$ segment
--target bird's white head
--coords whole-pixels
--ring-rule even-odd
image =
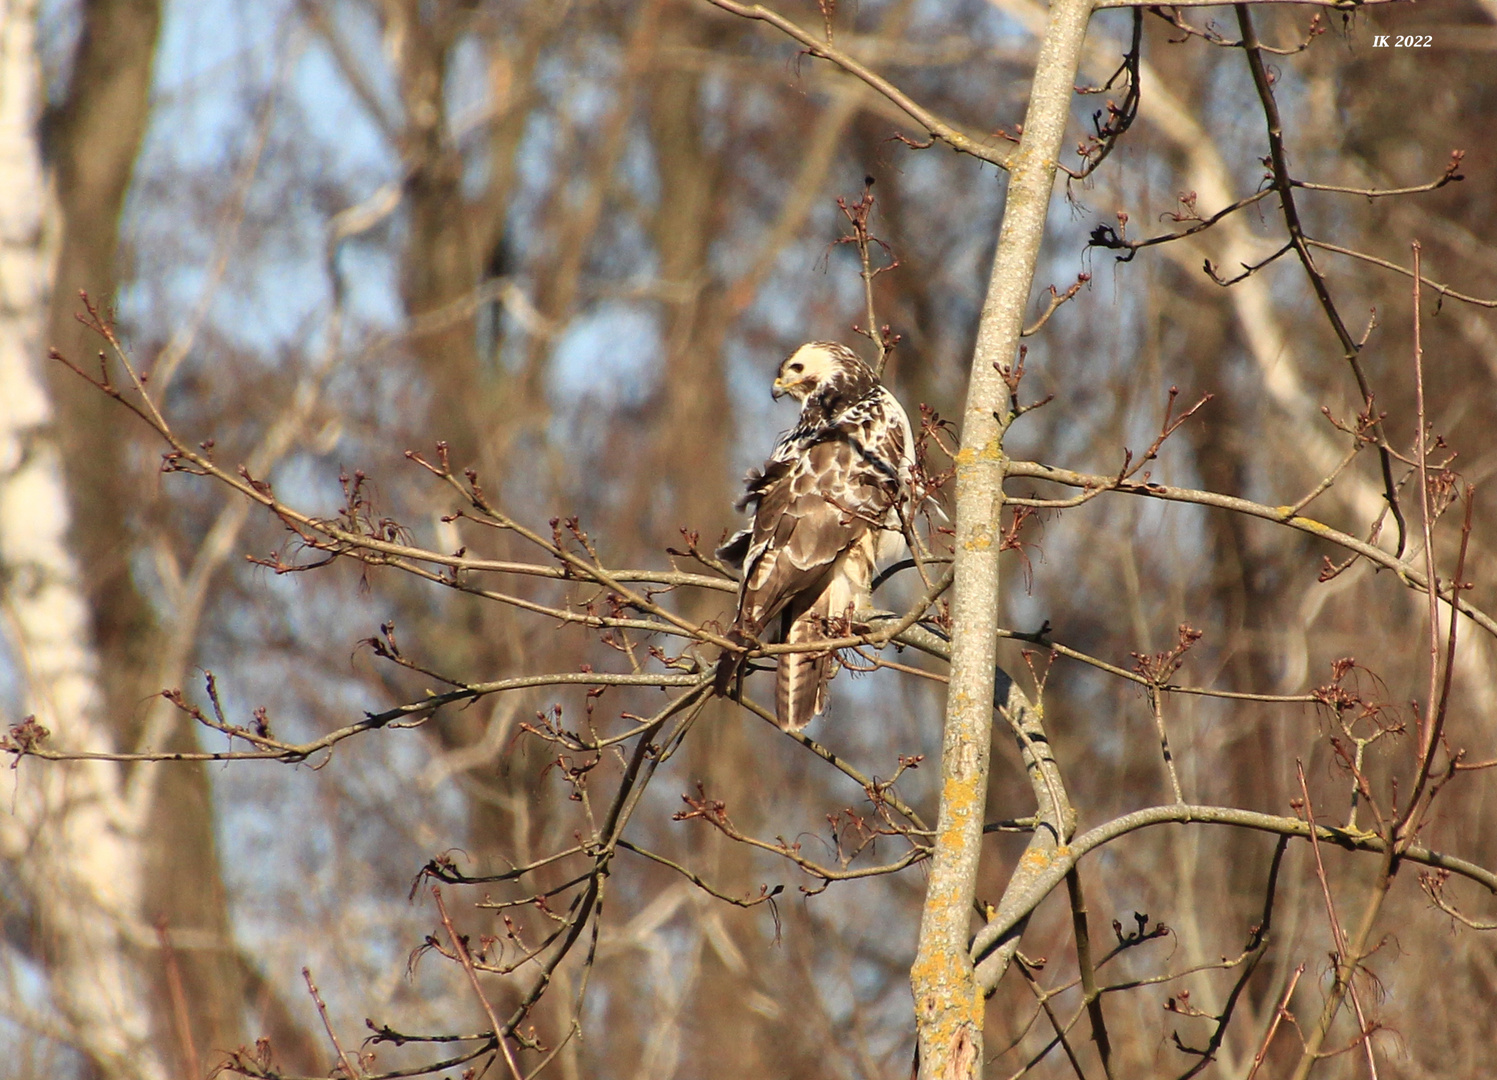
[[[811,342],[801,346],[780,364],[772,389],[772,397],[777,400],[787,394],[802,403],[830,382],[847,379],[851,375],[866,373],[866,365],[847,347],[837,343],[823,342]]]

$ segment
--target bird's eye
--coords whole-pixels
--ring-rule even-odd
[[[804,369],[803,364],[799,363],[790,364],[789,370],[794,373],[801,373]]]

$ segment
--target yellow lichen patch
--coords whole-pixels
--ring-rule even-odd
[[[962,446],[953,460],[959,472],[964,471],[965,467],[983,464],[992,464],[1001,462],[1003,458],[1002,435],[1000,431],[982,447]]]
[[[1311,532],[1324,535],[1335,532],[1324,524],[1296,513],[1294,507],[1285,505],[1273,507],[1274,512],[1280,521]]]
[[[1035,848],[1030,848],[1021,856],[1020,863],[1025,869],[1032,871],[1042,870],[1050,864],[1052,859],[1050,850]]]
[[[949,777],[943,786],[942,805],[945,812],[940,839],[941,844],[961,845],[960,834],[965,824],[973,818],[977,802],[977,777],[967,778]]]
[[[973,969],[962,950],[940,950],[931,955],[918,956],[911,970],[911,980],[924,1022],[938,1030],[951,1030],[961,1023],[973,1023],[981,1027],[985,999],[976,981]]]

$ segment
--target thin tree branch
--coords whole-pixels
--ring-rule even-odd
[[[1294,188],[1288,168],[1281,117],[1248,5],[1239,2],[1235,7],[1242,34],[1242,44],[1266,120],[1271,162],[1273,189],[1280,193],[1282,211],[1287,231],[1316,296],[1340,343],[1369,414],[1374,415],[1371,405],[1374,395],[1359,359],[1360,347],[1350,334],[1331,296],[1327,282],[1310,254],[1294,197]],[[1398,529],[1395,553],[1401,555],[1405,547],[1407,531],[1392,473],[1392,454],[1380,419],[1374,419],[1374,429],[1377,434],[1385,497]]]
[[[1358,1023],[1358,1040],[1364,1044],[1373,1080],[1378,1076],[1371,1041],[1372,1030],[1368,1027],[1355,983],[1358,969],[1367,952],[1367,942],[1390,886],[1398,857],[1396,845],[1384,844],[1380,868],[1372,886],[1362,919],[1353,937],[1349,940],[1342,929],[1332,898],[1321,855],[1319,830],[1314,824],[1314,816],[1302,764],[1297,762],[1297,770],[1309,836],[1335,945],[1333,960],[1335,967],[1333,984],[1317,1023],[1305,1040],[1301,1056],[1293,1074],[1293,1080],[1306,1080],[1320,1056],[1320,1049],[1346,997],[1351,996]]]
[[[1422,592],[1428,587],[1424,572],[1411,563],[1373,545],[1303,515],[1290,514],[1291,506],[1271,507],[1233,496],[1148,482],[1118,481],[1115,477],[1084,474],[1037,463],[1010,460],[1007,465],[1008,475],[1051,480],[1066,486],[1101,492],[1110,490],[1164,500],[1210,506],[1268,520],[1328,541],[1395,573],[1407,586]],[[1444,602],[1457,604],[1460,611],[1490,633],[1497,637],[1497,619],[1443,588],[1439,595]]]
[[[467,946],[466,939],[457,933],[446,910],[440,888],[434,885],[431,890],[444,928],[447,932],[452,949],[460,961],[473,991],[490,1022],[494,1040],[498,1043],[514,1080],[523,1080],[512,1051],[509,1047],[499,1020],[478,979],[474,963]]]
[[[1049,1020],[1055,1033],[1055,1039],[1041,1051],[1046,1054],[1050,1048],[1057,1044],[1061,1046],[1076,1075],[1079,1080],[1087,1080],[1086,1075],[1067,1035],[1070,1025],[1062,1025],[1050,1003],[1052,993],[1040,987],[1028,963],[1019,957],[1018,969],[1035,996],[1041,1008]]]
[[[1284,992],[1281,996],[1265,1035],[1254,1057],[1252,1066],[1245,1080],[1254,1080],[1266,1056],[1267,1052],[1280,1023],[1285,1017],[1290,1016],[1287,1007],[1307,966],[1303,962],[1297,966],[1288,982]]]
[[[1356,195],[1369,199],[1384,198],[1429,192],[1465,179],[1459,172],[1464,156],[1464,150],[1453,150],[1444,172],[1434,180],[1420,185],[1390,189],[1373,189],[1321,184],[1296,180],[1292,181],[1293,186],[1307,190]],[[1270,52],[1265,46],[1260,46]]]
[[[668,687],[674,686],[698,688],[711,683],[711,675],[563,673],[531,676],[470,685],[377,713],[366,714],[365,719],[339,728],[307,743],[288,743],[258,734],[250,728],[222,724],[190,706],[185,707],[200,724],[262,748],[254,751],[124,753],[50,750],[38,741],[0,734],[0,750],[19,758],[28,756],[53,761],[104,761],[137,762],[266,760],[297,764],[353,736],[406,721],[424,719],[445,705],[473,700],[504,691],[554,685]]]
[[[1085,1006],[1090,1018],[1093,1039],[1096,1044],[1105,1075],[1111,1080],[1113,1076],[1111,1045],[1104,1019],[1101,994],[1097,985],[1095,968],[1092,961],[1087,909],[1078,872],[1075,866],[1065,875],[1072,915],[1073,931]]]
[[[1313,834],[1317,840],[1336,845],[1348,851],[1387,854],[1390,848],[1382,836],[1319,825],[1312,826],[1300,819],[1236,808],[1206,805],[1155,806],[1129,813],[1068,840],[1064,854],[1050,857],[1032,880],[1024,894],[1009,910],[1001,913],[975,934],[972,945],[974,959],[981,961],[1047,896],[1064,881],[1066,873],[1088,853],[1134,831],[1162,824],[1225,825],[1308,840]],[[1497,873],[1458,857],[1412,845],[1398,856],[1405,860],[1445,870],[1476,882],[1497,896]]]
[[[1235,1008],[1249,980],[1267,950],[1276,895],[1276,887],[1283,856],[1288,847],[1289,837],[1281,836],[1272,857],[1265,893],[1263,910],[1258,924],[1251,930],[1247,946],[1245,966],[1235,982],[1221,1013],[1216,1018],[1216,1026],[1201,1058],[1178,1079],[1189,1080],[1207,1067],[1214,1059],[1223,1042]]]
[[[1274,188],[1266,188],[1228,205],[1210,216],[1181,231],[1166,233],[1136,241],[1127,240],[1109,225],[1099,225],[1091,234],[1088,246],[1114,250],[1123,250],[1125,254],[1118,256],[1118,261],[1130,262],[1138,250],[1183,239],[1197,234],[1210,228],[1233,213],[1252,205],[1273,193]]]
[[[809,55],[829,61],[865,83],[905,112],[934,138],[961,152],[1007,170],[1016,150],[1006,147],[982,143],[960,131],[920,105],[894,85],[835,46],[823,36],[817,36],[764,5],[739,3],[734,0],[705,0],[710,4],[742,18],[767,22],[801,44]]]
[[[1304,242],[1309,246],[1360,260],[1392,271],[1407,277],[1415,277],[1414,272],[1395,263],[1361,252],[1307,237]],[[1485,308],[1497,308],[1497,299],[1485,299],[1464,294],[1426,277],[1420,277],[1421,282],[1442,296]]]

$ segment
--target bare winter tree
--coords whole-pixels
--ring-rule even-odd
[[[1491,258],[1480,240],[1495,163],[1460,108],[1492,80],[1459,46],[1493,17],[1473,7],[1435,21],[1395,3],[1139,6],[1111,0],[785,8],[703,0],[552,11],[547,5],[300,3],[248,18],[273,59],[242,57],[153,101],[165,125],[238,63],[240,92],[215,106],[243,143],[234,178],[147,139],[135,168],[117,306],[109,245],[62,259],[46,344],[38,52],[31,10],[5,22],[7,179],[7,260],[5,433],[0,518],[16,791],[4,838],[32,938],[14,934],[5,1017],[42,1076],[47,1045],[72,1046],[93,1075],[658,1075],[1061,1075],[1384,1076],[1472,1073],[1489,1043],[1490,949],[1450,949],[1489,930],[1492,600],[1490,522],[1475,487],[1489,471]],[[820,336],[854,342],[919,422],[916,498],[900,508],[911,555],[880,573],[871,607],[827,617],[811,644],[730,633],[737,574],[710,553],[733,520],[733,467],[759,461],[788,417],[756,404],[795,343]],[[61,182],[64,221],[115,223],[144,119],[84,135],[98,5],[86,7],[55,151],[57,173],[113,159],[111,188]],[[779,730],[763,672],[799,653],[834,657],[833,708],[807,732]],[[133,24],[115,59],[149,57],[155,25]],[[1385,135],[1415,91],[1426,104],[1412,133]],[[1433,94],[1426,39],[1450,61]]]

